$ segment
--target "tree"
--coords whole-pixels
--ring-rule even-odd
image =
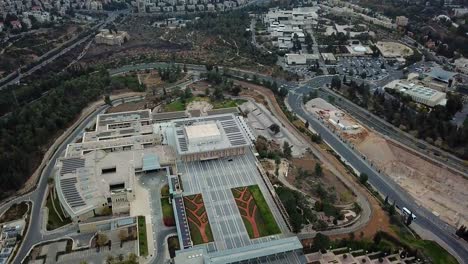
[[[321,177],[323,174],[323,170],[320,164],[318,163],[316,163],[315,166],[315,173],[317,177]]]
[[[366,184],[368,179],[368,175],[365,173],[361,173],[359,177],[359,179],[360,183],[365,184]]]
[[[316,250],[326,250],[330,245],[330,240],[328,236],[324,235],[321,233],[317,233],[315,237],[313,239],[313,245]]]
[[[280,126],[278,124],[274,123],[268,128],[275,134],[275,135],[280,132]]]
[[[292,147],[286,140],[283,145],[283,153],[284,157],[288,159],[291,158],[292,154]]]
[[[104,101],[107,105],[112,106],[112,102],[109,95],[105,95]]]
[[[377,232],[374,236],[373,240],[376,245],[378,245],[382,239],[382,234],[381,232]]]
[[[347,83],[346,74],[345,76],[344,74],[342,83],[345,84]]]
[[[392,216],[396,213],[395,202],[393,202],[388,211],[390,216]]]
[[[238,96],[241,90],[240,86],[236,85],[231,89],[231,94],[235,96]]]
[[[411,224],[413,219],[412,215],[408,215],[405,223],[408,227],[410,224]]]
[[[207,71],[212,71],[213,67],[214,66],[210,64],[206,64],[205,66]]]
[[[109,239],[108,239],[107,235],[106,235],[102,233],[98,233],[97,236],[96,241],[96,245],[98,245],[100,247],[106,245]]]
[[[339,77],[335,76],[334,76],[331,81],[331,88],[333,88],[339,90],[341,87],[341,81]]]

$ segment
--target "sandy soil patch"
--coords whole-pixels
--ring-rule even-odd
[[[186,108],[188,111],[199,110],[203,113],[205,113],[210,110],[213,109],[213,105],[207,101],[205,100],[196,100],[189,103]]]
[[[413,50],[405,45],[402,44],[397,42],[383,42],[381,41],[376,43],[376,47],[380,50],[384,57],[405,57],[409,56],[413,54]]]
[[[455,226],[468,220],[468,187],[468,180],[459,174],[453,173],[444,168],[439,165],[426,160],[411,152],[399,145],[360,125],[359,133],[350,133],[349,130],[336,129],[341,135],[351,141],[360,152],[374,165],[383,173],[390,177],[415,198],[416,202],[440,217],[449,224]],[[306,109],[323,119],[328,121],[329,117],[334,113],[341,111],[337,108],[321,99],[313,99],[306,104]],[[359,123],[351,117],[345,114],[346,118],[352,123]],[[330,127],[332,123],[328,122]]]
[[[383,138],[371,132],[362,142],[356,142],[357,149],[363,154],[384,173],[394,180],[414,197],[418,203],[422,205],[451,225],[457,226],[459,222],[462,223],[468,219],[468,188],[468,180],[461,175],[453,173],[438,165],[427,161],[422,158]]]

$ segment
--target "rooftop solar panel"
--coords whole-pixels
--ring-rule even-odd
[[[75,173],[76,171],[76,169],[84,167],[85,163],[85,160],[80,158],[68,158],[70,159],[66,159],[62,160],[62,168],[60,172],[61,177],[62,176],[68,173]]]

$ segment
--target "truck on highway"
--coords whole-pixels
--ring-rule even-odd
[[[416,215],[413,214],[410,210],[405,207],[403,207],[402,210],[403,214],[409,217],[410,216],[411,216],[413,221],[414,220],[416,219]]]

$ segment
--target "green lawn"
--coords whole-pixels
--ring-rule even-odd
[[[225,108],[236,107],[241,104],[245,102],[246,102],[246,100],[238,99],[234,100],[228,99],[220,101],[211,101],[211,104],[213,104],[213,108],[216,109]]]
[[[459,262],[443,248],[434,241],[424,240],[415,238],[410,234],[406,232],[402,232],[401,230],[396,230],[402,243],[406,244],[415,249],[422,251],[424,255],[428,257],[434,264],[456,264]]]
[[[147,234],[146,227],[145,216],[138,216],[138,234],[139,248],[139,252],[140,256],[147,256],[148,254]]]
[[[189,226],[190,234],[192,241],[194,245],[204,244],[205,243],[202,238],[201,234],[197,226],[195,225],[190,221],[189,222]],[[209,222],[205,229],[206,235],[209,241],[210,242],[214,241],[211,229]]]
[[[185,109],[185,104],[184,104],[179,100],[177,100],[173,102],[164,106],[164,110],[167,112],[182,111],[186,110]]]
[[[52,197],[51,193],[49,193],[46,205],[48,209],[48,215],[47,230],[53,230],[63,226],[67,224],[71,223],[71,219],[66,217],[65,216],[62,211],[57,197],[55,195],[55,199],[52,199]],[[55,204],[55,208],[57,209],[57,213],[54,208],[53,203]],[[51,192],[53,191],[52,189]]]
[[[248,189],[251,193],[254,198],[256,205],[257,205],[260,217],[262,218],[263,224],[261,223],[257,224],[261,236],[265,236],[270,235],[277,234],[281,232],[265,199],[258,186],[259,185],[248,186]]]
[[[173,208],[172,206],[169,202],[169,198],[161,198],[162,209],[163,213],[163,220],[165,225],[168,226],[175,226],[175,222]]]

